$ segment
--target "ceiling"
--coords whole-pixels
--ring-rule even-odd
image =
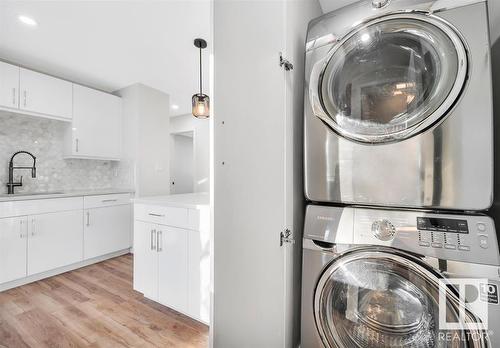
[[[36,1],[0,0],[0,58],[43,72],[111,92],[136,83],[142,83],[171,95],[171,103],[180,106],[177,110],[171,109],[171,116],[190,113],[191,96],[198,90],[198,52],[192,43],[195,37],[210,38],[210,4],[209,0],[177,1],[168,0],[160,1]],[[33,28],[18,21],[18,15],[27,15],[39,24]],[[204,50],[204,85],[208,88],[208,50]]]

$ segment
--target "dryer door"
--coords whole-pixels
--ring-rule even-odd
[[[311,99],[322,105],[313,105],[314,113],[328,124],[339,134],[351,140],[369,143],[380,143],[391,142],[408,138],[429,127],[444,117],[458,98],[464,86],[467,73],[467,53],[464,45],[456,31],[443,21],[433,16],[414,14],[408,15],[400,14],[380,18],[359,27],[334,46],[330,55],[312,71],[318,75],[310,81],[317,81],[316,86],[311,85]]]
[[[325,270],[319,280],[314,297],[314,312],[317,329],[325,346],[338,348],[417,347],[487,347],[486,343],[473,325],[478,319],[463,307],[452,288],[443,285],[437,275],[411,256],[391,249],[361,248],[347,253],[333,261]],[[459,323],[463,330],[440,330],[439,311],[440,290],[448,299],[445,303],[446,323]],[[460,307],[465,315],[460,316]]]

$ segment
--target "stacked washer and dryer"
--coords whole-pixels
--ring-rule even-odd
[[[494,220],[488,214],[493,201],[493,122],[490,51],[487,4],[480,0],[365,0],[324,15],[310,23],[306,44],[305,129],[305,192],[308,200],[303,241],[302,312],[301,348],[318,347],[500,347],[500,259]]]

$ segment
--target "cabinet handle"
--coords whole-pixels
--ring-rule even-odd
[[[87,227],[90,226],[90,213],[89,211],[86,213],[87,217],[87,221],[86,225]]]
[[[117,199],[109,199],[105,200],[102,200],[102,203],[115,202],[117,202]]]
[[[13,101],[12,99],[13,103],[13,106],[16,106],[17,102],[16,104],[16,88],[14,88],[16,87],[12,88],[12,95]]]
[[[157,251],[160,252],[163,250],[162,245],[162,231],[158,231],[157,238]]]
[[[148,214],[148,215],[156,217],[163,217],[166,215],[151,213]]]
[[[20,220],[20,237],[21,239],[24,238],[23,233],[23,220]]]
[[[26,108],[27,105],[27,92],[25,89],[23,92],[23,103]]]
[[[156,250],[157,232],[155,229],[152,229],[151,232],[151,250]]]
[[[35,229],[36,225],[35,222],[35,218],[32,218],[32,229],[31,236],[35,236]]]
[[[75,141],[75,149],[78,154],[79,151],[79,141],[78,137]]]

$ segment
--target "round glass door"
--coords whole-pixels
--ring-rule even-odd
[[[469,342],[470,337],[461,331],[442,331],[448,335],[457,338],[452,341],[443,339],[439,329],[439,279],[431,272],[411,260],[400,255],[378,251],[371,251],[367,249],[344,255],[335,261],[328,267],[319,280],[314,300],[314,310],[317,328],[326,347],[349,348],[406,347],[410,348],[443,347],[477,347],[478,342]],[[447,322],[461,323],[457,302],[447,301]],[[450,290],[449,297],[455,296]]]
[[[459,96],[465,82],[467,66],[467,56],[463,43],[454,30],[442,21],[429,16],[418,15],[408,16],[399,15],[383,18],[369,23],[349,36],[339,43],[329,59],[320,78],[319,95],[322,106],[328,117],[327,122],[333,129],[342,135],[353,140],[370,143],[388,142],[407,138],[419,132],[422,126],[427,127],[431,125],[447,113]]]

